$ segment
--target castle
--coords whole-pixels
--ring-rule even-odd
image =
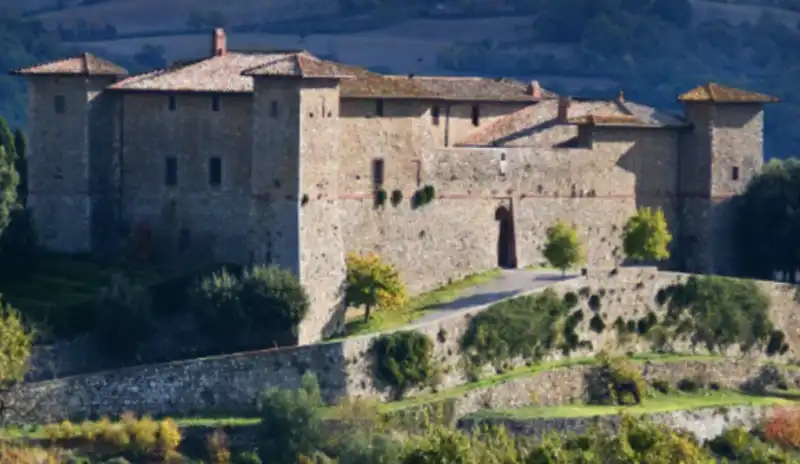
[[[537,84],[501,79],[380,75],[363,69],[323,60],[303,51],[247,53],[227,49],[225,32],[213,32],[210,56],[133,77],[117,65],[88,54],[13,71],[29,81],[29,203],[42,244],[67,253],[114,249],[135,230],[145,228],[163,253],[200,255],[227,262],[271,262],[295,271],[312,298],[312,312],[300,328],[300,343],[312,342],[337,329],[342,320],[341,293],[346,251],[375,251],[398,267],[412,290],[417,291],[487,268],[540,265],[546,228],[561,218],[577,226],[592,266],[614,266],[621,258],[619,235],[626,220],[640,207],[663,208],[674,237],[669,267],[694,272],[730,273],[733,263],[725,205],[761,168],[763,161],[763,107],[776,98],[711,83],[681,94],[684,115],[673,115],[623,99],[592,101],[554,95]],[[413,202],[414,192],[436,190],[433,200],[423,205]]]

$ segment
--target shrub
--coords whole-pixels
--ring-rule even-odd
[[[231,460],[231,455],[228,436],[223,430],[219,429],[213,432],[208,438],[206,445],[206,447],[211,464],[229,464]]]
[[[9,305],[4,303],[0,297],[0,386],[7,385],[23,380],[28,368],[28,362],[30,357],[34,334],[26,328],[19,313]]]
[[[415,192],[412,198],[412,203],[415,208],[419,208],[426,205],[432,201],[435,197],[435,188],[431,185],[426,185]]]
[[[694,378],[683,378],[678,382],[677,386],[678,390],[685,392],[691,393],[696,392],[703,388],[703,383],[700,379]]]
[[[785,334],[779,330],[774,330],[770,333],[765,352],[768,356],[783,355],[789,350],[789,346],[786,342]]]
[[[257,453],[252,451],[248,451],[246,452],[242,452],[233,457],[233,464],[262,464],[261,460]]]
[[[764,438],[769,442],[775,443],[784,448],[796,450],[800,448],[800,409],[787,407],[774,410],[762,423]]]
[[[369,321],[372,309],[376,307],[382,310],[393,310],[401,308],[407,303],[408,297],[407,290],[399,275],[398,271],[391,265],[383,262],[378,254],[372,253],[364,255],[350,253],[347,257],[347,274],[345,288],[345,298],[348,305],[355,307],[365,306],[365,321]]]
[[[589,325],[590,329],[598,334],[604,332],[606,325],[602,318],[599,314],[595,314],[590,320]]]
[[[665,394],[669,393],[672,389],[671,384],[666,380],[661,379],[657,379],[652,382],[652,387],[657,391]]]
[[[375,203],[375,207],[378,208],[382,207],[385,205],[387,198],[387,191],[382,188],[377,190],[374,193],[375,197],[374,199]]]
[[[119,358],[127,360],[133,359],[141,342],[151,335],[156,326],[156,322],[152,312],[152,302],[149,292],[144,288],[134,284],[124,276],[117,274],[111,277],[109,285],[101,290],[96,307],[95,324],[96,322],[95,337],[99,344],[98,349],[110,351]]]
[[[429,425],[423,434],[411,438],[401,460],[402,464],[439,464],[443,463],[488,464],[509,464],[523,462],[524,456],[515,442],[503,428],[483,427],[468,433],[440,425]]]
[[[589,298],[588,303],[589,307],[592,311],[596,312],[600,310],[601,306],[601,300],[599,295],[593,295]]]
[[[519,357],[532,360],[538,360],[560,344],[561,338],[559,323],[563,322],[570,310],[554,291],[548,289],[541,293],[512,299],[494,304],[474,317],[461,340],[461,346],[468,369],[476,370],[491,362],[497,367],[500,363]]]
[[[543,254],[546,260],[554,267],[561,270],[564,275],[566,270],[582,263],[585,255],[582,246],[579,241],[576,230],[564,222],[559,221],[547,229],[546,234],[547,236]]]
[[[667,305],[667,312],[663,324],[674,329],[677,336],[689,336],[693,342],[702,344],[710,351],[723,351],[733,345],[738,344],[742,351],[749,351],[752,347],[766,343],[774,327],[769,317],[769,300],[755,283],[751,281],[712,276],[698,278],[692,276],[684,284],[678,283],[666,288],[663,299]]]
[[[402,202],[403,198],[403,193],[401,190],[397,189],[392,192],[391,199],[390,199],[393,206],[396,207]]]
[[[623,250],[628,257],[638,260],[657,260],[662,261],[669,258],[669,245],[672,239],[663,211],[659,209],[642,208],[626,222],[623,232]]]
[[[379,337],[374,341],[371,349],[374,357],[375,374],[377,378],[393,388],[396,398],[400,399],[408,389],[431,381],[434,377],[434,369],[432,361],[433,344],[429,337],[421,333],[413,331],[403,331],[386,334]]]
[[[292,344],[296,342],[298,324],[303,320],[307,313],[310,305],[308,295],[298,280],[291,272],[274,266],[256,266],[244,271],[240,277],[224,269],[201,280],[193,292],[193,304],[200,314],[201,324],[208,333],[215,338],[222,348],[228,350],[244,350],[273,345]]]
[[[565,304],[567,308],[572,309],[576,306],[577,306],[579,300],[577,295],[573,292],[569,292],[564,295],[564,304]]]
[[[610,404],[617,403],[621,405],[632,404],[639,404],[646,393],[646,384],[639,370],[633,364],[621,357],[613,357],[602,351],[597,357],[598,365],[591,374],[589,393],[589,402],[595,404]]]
[[[654,312],[650,311],[647,315],[641,318],[637,323],[636,327],[636,331],[639,335],[643,336],[647,334],[658,322],[657,316]]]
[[[322,443],[323,405],[318,381],[312,373],[306,373],[302,378],[300,389],[287,389],[271,388],[260,397],[259,406],[261,421],[257,431],[258,454],[262,462],[281,464],[295,464],[300,454],[311,455]]]

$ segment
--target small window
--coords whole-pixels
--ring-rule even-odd
[[[176,186],[178,182],[177,162],[177,158],[173,157],[167,157],[165,165],[165,184],[168,186]]]
[[[222,172],[221,174],[222,167],[221,162],[221,158],[217,157],[214,157],[209,160],[209,184],[212,186],[220,186],[222,182]]]
[[[168,105],[169,111],[175,111],[177,106],[177,103],[176,98],[173,94],[168,97]]]
[[[278,114],[278,103],[276,100],[272,100],[274,101],[271,101],[271,111],[270,113],[272,118],[277,118]]]
[[[736,166],[732,168],[732,179],[735,180],[739,180],[739,167],[736,167]]]
[[[54,108],[56,113],[58,114],[62,114],[66,112],[66,101],[65,96],[61,95],[58,95],[54,97]]]
[[[384,116],[384,103],[383,99],[379,99],[377,100],[376,101],[376,115],[380,117]]]
[[[220,111],[220,99],[219,95],[213,95],[212,98],[212,111],[216,112]]]
[[[434,126],[438,126],[440,122],[440,110],[439,106],[433,106],[431,110],[431,112],[432,122]]]
[[[474,105],[472,108],[472,124],[475,126],[479,126],[480,122],[480,114],[479,105]]]
[[[380,189],[383,185],[384,181],[384,159],[380,158],[373,159],[373,185],[376,190]]]

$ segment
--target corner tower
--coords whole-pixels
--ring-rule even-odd
[[[28,205],[31,209],[37,232],[42,245],[53,250],[72,253],[93,251],[114,246],[117,190],[116,135],[117,116],[113,99],[105,91],[106,87],[128,73],[125,69],[87,53],[78,56],[14,71],[11,74],[25,76],[28,82],[29,157],[28,166]]]
[[[685,117],[693,127],[682,136],[680,155],[679,191],[682,205],[681,244],[685,271],[729,275],[735,273],[736,267],[731,216],[730,199],[744,190],[749,181],[761,171],[763,164],[764,105],[779,101],[775,97],[709,83],[678,96],[684,107]]]
[[[344,310],[342,288],[346,273],[338,194],[339,154],[340,127],[339,122],[339,80],[352,77],[336,64],[320,60],[304,52],[275,54],[263,65],[242,73],[254,79],[252,164],[251,175],[252,206],[251,210],[250,247],[254,261],[275,264],[294,272],[309,293],[312,308],[299,328],[298,343],[303,344],[315,342],[339,329],[343,323]]]

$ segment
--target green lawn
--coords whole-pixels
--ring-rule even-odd
[[[706,391],[697,393],[673,393],[644,399],[642,404],[633,406],[611,406],[580,404],[549,406],[537,406],[508,410],[483,410],[467,416],[471,419],[510,419],[565,418],[586,417],[618,414],[623,411],[635,415],[647,415],[673,411],[686,410],[714,407],[752,406],[765,406],[785,404],[800,404],[798,400],[789,399],[777,396],[755,396],[736,391]]]
[[[455,301],[464,290],[498,278],[501,274],[501,270],[494,269],[486,272],[471,275],[461,280],[452,283],[435,290],[421,294],[411,299],[406,307],[398,311],[373,311],[369,322],[364,322],[363,311],[351,309],[346,326],[346,333],[350,336],[389,330],[405,325],[423,316],[435,306]]]

